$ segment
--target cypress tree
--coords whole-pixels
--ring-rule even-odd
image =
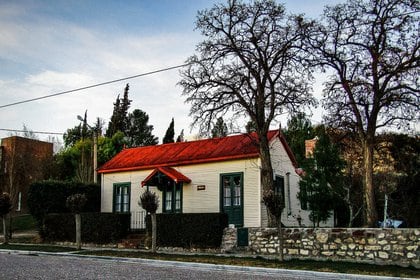
[[[331,142],[329,136],[325,133],[325,128],[321,126],[317,134],[318,138],[312,157],[305,160],[303,165],[305,172],[302,179],[299,184],[300,188],[298,196],[302,204],[307,204],[310,214],[310,218],[316,227],[319,223],[327,221],[335,207],[337,201],[340,201],[339,197],[343,186],[343,176],[342,171],[344,167],[344,162],[340,157],[338,148]]]
[[[172,120],[167,130],[163,139],[163,144],[169,143],[173,143],[175,142],[174,139],[175,134],[174,129],[174,118],[172,118]]]
[[[216,123],[211,131],[212,137],[212,138],[225,137],[226,137],[228,133],[228,129],[227,126],[222,117],[219,117],[216,122]]]

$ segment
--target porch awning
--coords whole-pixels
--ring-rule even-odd
[[[141,183],[142,187],[148,183],[149,181],[153,180],[154,176],[159,174],[159,172],[165,175],[171,179],[176,183],[184,182],[186,183],[190,183],[192,179],[190,179],[181,173],[174,169],[170,167],[156,167]]]

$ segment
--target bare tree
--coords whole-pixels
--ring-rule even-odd
[[[76,245],[78,250],[82,249],[81,248],[81,213],[87,201],[86,195],[84,194],[75,194],[68,197],[67,196],[66,202],[66,206],[75,216],[76,241]]]
[[[180,82],[187,102],[191,104],[190,114],[194,117],[193,125],[198,125],[203,133],[210,131],[213,120],[231,115],[233,120],[237,117],[245,117],[255,123],[255,130],[257,134],[261,160],[261,183],[263,187],[263,198],[273,188],[273,173],[269,151],[267,133],[271,125],[279,115],[298,110],[314,103],[310,90],[311,75],[308,68],[303,65],[301,50],[303,22],[301,17],[287,16],[283,5],[278,4],[274,1],[257,1],[247,4],[232,0],[225,5],[217,4],[212,8],[198,12],[196,27],[206,39],[197,45],[198,54],[191,56],[187,62],[189,66],[181,72],[183,78]]]
[[[142,208],[146,210],[151,215],[152,231],[152,252],[154,253],[156,252],[157,244],[157,227],[156,212],[159,205],[159,202],[158,197],[155,193],[148,190],[146,190],[140,197],[139,204]]]
[[[378,217],[375,203],[373,179],[373,155],[377,130],[381,128],[395,126],[399,128],[419,118],[419,57],[420,37],[418,12],[420,5],[417,0],[355,0],[345,3],[325,8],[323,21],[319,24],[314,26],[312,33],[308,38],[309,54],[313,54],[314,61],[320,66],[333,72],[325,85],[323,105],[327,111],[327,121],[329,125],[341,128],[348,128],[355,132],[360,142],[363,156],[364,198],[365,224],[374,227]]]

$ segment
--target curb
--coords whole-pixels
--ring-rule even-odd
[[[354,280],[358,279],[375,280],[394,280],[398,279],[409,280],[416,279],[414,278],[389,277],[338,273],[311,271],[303,270],[281,269],[271,268],[253,267],[215,264],[199,263],[175,261],[157,260],[138,258],[112,257],[108,256],[100,256],[84,255],[76,254],[81,251],[65,252],[52,252],[32,251],[14,250],[0,249],[0,253],[33,256],[56,256],[70,258],[80,258],[94,260],[101,260],[117,262],[144,264],[160,267],[164,266],[171,267],[191,268],[207,270],[217,270],[232,271],[250,273],[263,273],[271,275],[295,277],[299,279],[311,279],[315,278],[322,279],[333,279]]]

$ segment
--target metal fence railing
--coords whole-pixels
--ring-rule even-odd
[[[145,222],[146,215],[146,211],[138,211],[134,212],[131,212],[131,228],[132,230],[145,229],[146,227],[146,220]]]

